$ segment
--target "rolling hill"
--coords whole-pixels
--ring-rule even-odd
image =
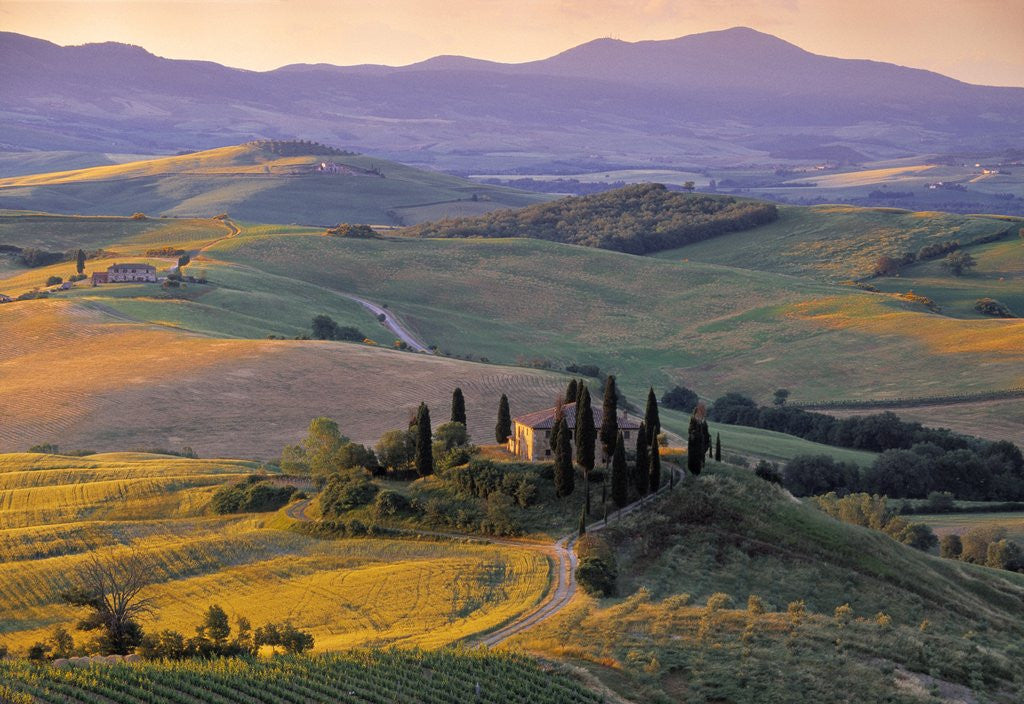
[[[12,33],[0,34],[0,57],[8,77],[0,88],[7,147],[23,149],[162,152],[218,146],[258,138],[298,137],[339,144],[403,161],[470,170],[584,160],[637,163],[752,162],[766,159],[826,160],[841,152],[854,160],[906,157],[905,145],[912,141],[921,153],[1013,146],[1020,131],[1024,89],[971,86],[934,73],[877,62],[821,57],[767,34],[740,27],[670,40],[631,43],[608,39],[593,41],[545,60],[513,65],[442,56],[406,67],[294,65],[263,73],[229,68],[215,63],[161,59],[138,47],[111,43],[66,47]]]
[[[15,210],[30,210],[91,215],[130,215],[137,212],[168,217],[212,216],[226,212],[241,219],[269,223],[323,225],[352,222],[392,225],[410,224],[439,217],[480,214],[496,208],[519,207],[551,198],[546,196],[475,183],[449,175],[419,170],[381,159],[345,153],[319,145],[255,142],[196,153],[59,172],[0,178],[0,207]],[[329,171],[318,170],[321,164],[330,162]]]

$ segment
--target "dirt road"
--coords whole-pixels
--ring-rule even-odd
[[[483,647],[495,647],[512,637],[522,633],[554,616],[569,604],[578,590],[575,575],[578,562],[574,549],[578,536],[576,532],[567,535],[550,544],[472,534],[426,531],[408,531],[410,535],[416,535],[485,543],[495,545],[504,545],[541,552],[553,562],[552,584],[545,599],[538,605],[515,620],[494,631],[468,639]],[[305,513],[311,499],[303,499],[286,508],[286,515],[293,520],[307,522],[312,520]],[[613,523],[630,514],[641,509],[651,501],[651,496],[609,514],[608,522]],[[597,532],[606,527],[606,521],[600,520],[587,526],[587,532]],[[665,468],[674,473],[678,485],[683,476],[681,468],[666,464]],[[670,490],[665,483],[659,490],[659,494]]]

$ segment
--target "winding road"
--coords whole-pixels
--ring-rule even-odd
[[[496,647],[512,637],[522,633],[556,615],[570,603],[577,591],[577,584],[575,574],[578,563],[574,548],[579,535],[575,532],[567,535],[550,544],[472,534],[411,530],[406,532],[410,535],[434,537],[477,542],[494,545],[504,545],[541,552],[551,559],[553,565],[551,586],[546,597],[536,606],[509,623],[493,631],[468,637],[480,647]],[[298,522],[312,522],[305,512],[312,499],[302,499],[287,507],[285,512],[288,517]],[[647,497],[610,514],[607,521],[612,522],[641,509],[651,501],[651,497]],[[587,532],[598,532],[607,526],[606,521],[602,519],[587,526]],[[664,466],[675,475],[677,484],[681,482],[683,474],[681,469],[667,463]],[[663,484],[657,494],[671,490],[667,484]]]
[[[427,346],[417,338],[397,320],[391,312],[380,306],[356,296],[341,292],[336,293],[356,302],[363,306],[378,316],[384,315],[382,323],[414,351],[431,353]]]

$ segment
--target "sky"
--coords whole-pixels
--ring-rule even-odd
[[[544,58],[595,38],[610,37],[631,41],[668,38],[744,25],[782,38],[815,53],[846,58],[865,58],[932,70],[972,83],[1024,86],[1024,0],[98,0],[0,0],[0,30],[22,33],[66,45],[109,40],[137,44],[158,55],[173,58],[203,59],[241,68],[266,70],[293,63],[382,64],[403,65],[446,53],[506,62],[520,62]]]

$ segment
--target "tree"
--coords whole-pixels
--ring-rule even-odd
[[[572,459],[572,449],[570,433],[564,415],[558,422],[554,434],[556,441],[554,452],[554,478],[556,494],[559,498],[570,495],[574,489],[574,471]]]
[[[317,315],[312,320],[312,335],[314,339],[327,340],[331,340],[335,339],[336,333],[338,326],[333,319],[326,315]]]
[[[464,424],[452,421],[439,426],[434,433],[435,441],[440,442],[443,449],[446,452],[456,447],[464,446],[470,441]]]
[[[653,445],[661,431],[660,418],[657,399],[653,387],[650,387],[647,399],[644,418],[644,422],[646,429],[646,442],[648,446]]]
[[[658,444],[656,443],[649,447],[649,473],[648,490],[652,493],[656,493],[660,487],[661,477],[661,469],[660,450]]]
[[[141,640],[144,633],[137,619],[151,611],[151,598],[142,598],[141,593],[148,584],[148,576],[151,572],[151,566],[137,553],[133,552],[126,555],[101,557],[95,554],[91,555],[79,569],[73,578],[74,586],[62,595],[64,601],[74,606],[89,608],[89,613],[76,625],[80,630],[100,632],[96,642],[102,653],[125,655],[131,653]]]
[[[51,645],[52,658],[69,658],[74,652],[74,640],[70,633],[62,626],[57,626],[52,633],[49,644]]]
[[[302,443],[306,461],[310,472],[315,475],[326,475],[335,469],[336,461],[335,455],[337,451],[343,444],[348,442],[348,438],[342,436],[336,422],[330,418],[321,416],[313,419],[310,423],[307,434]]]
[[[506,395],[502,393],[499,403],[498,416],[495,431],[496,441],[501,444],[505,443],[512,433],[512,422],[510,412],[509,403]]]
[[[774,393],[773,400],[773,404],[777,406],[783,406],[786,402],[791,392],[787,389],[779,388]]]
[[[697,393],[690,389],[677,385],[671,390],[662,395],[661,403],[668,408],[688,413],[693,411],[700,399]]]
[[[382,435],[375,448],[378,459],[382,465],[394,470],[405,469],[413,462],[415,455],[416,434],[414,430],[396,430],[386,432]]]
[[[690,419],[688,431],[688,448],[687,463],[689,471],[695,476],[699,475],[704,466],[704,458],[710,445],[710,438],[707,423],[705,419],[706,413],[703,403],[699,403]]]
[[[417,413],[416,422],[415,464],[417,472],[420,476],[427,476],[433,473],[432,434],[429,410],[426,404],[421,402]]]
[[[574,403],[577,397],[578,391],[577,385],[577,381],[574,377],[569,383],[566,390],[565,397],[565,403]]]
[[[560,396],[556,401],[555,412],[553,418],[553,423],[549,438],[549,446],[553,454],[557,451],[559,436],[563,429],[562,424],[559,422],[565,418],[564,401]],[[564,429],[569,434],[567,423]]]
[[[197,634],[212,641],[216,647],[221,648],[226,643],[231,631],[228,617],[226,613],[219,605],[214,604],[209,606],[202,623],[197,629]]]
[[[961,276],[966,270],[976,266],[976,262],[970,253],[960,250],[955,250],[948,255],[943,262],[943,266],[947,268],[956,276]]]
[[[642,497],[648,493],[650,478],[650,463],[649,459],[650,453],[647,440],[648,434],[646,425],[642,422],[639,430],[637,434],[635,453],[635,460],[633,478],[633,482],[639,496]]]
[[[84,272],[86,261],[86,257],[85,253],[82,249],[78,249],[76,255],[76,270],[77,274],[81,274]]]
[[[581,391],[576,406],[576,432],[575,436],[576,450],[576,462],[584,469],[585,491],[585,510],[590,513],[590,474],[594,468],[595,462],[595,448],[597,436],[590,394],[586,386],[580,383]]]
[[[617,422],[617,398],[615,376],[609,375],[606,380],[603,401],[603,414],[599,437],[601,441],[603,455],[606,461],[613,453],[616,445],[618,429]]]
[[[682,188],[691,194],[695,189],[695,181],[685,181]]]
[[[722,455],[721,452],[721,444],[720,433],[716,433],[715,459],[717,462],[721,462]]]
[[[189,264],[191,260],[189,254],[184,254],[179,257],[177,261],[178,268],[179,274],[183,268]]]
[[[46,285],[49,286],[61,284],[63,282],[63,278],[59,276],[53,275],[46,280]]]
[[[611,487],[612,499],[619,510],[628,504],[628,482],[624,443],[622,432],[617,431],[611,464]]]
[[[451,422],[461,423],[465,427],[467,423],[465,407],[465,402],[462,390],[458,387],[453,391],[451,409]]]

